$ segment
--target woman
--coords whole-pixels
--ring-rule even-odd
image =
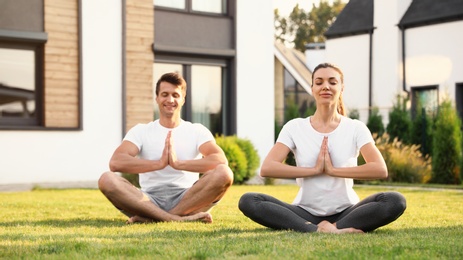
[[[289,204],[265,194],[247,193],[242,196],[239,202],[239,209],[248,217],[259,224],[275,229],[286,229],[304,232],[345,233],[360,232],[369,232],[394,221],[403,213],[406,207],[406,200],[399,192],[383,192],[372,195],[360,201],[353,188],[353,179],[367,180],[387,178],[387,167],[381,154],[375,145],[371,133],[363,122],[346,117],[342,96],[344,88],[342,71],[334,65],[324,62],[315,68],[312,75],[312,92],[315,99],[317,109],[312,117],[292,119],[283,127],[275,144],[265,159],[261,168],[261,176],[276,178],[296,178],[300,189],[293,203]],[[295,155],[297,166],[293,166],[282,163],[291,150]],[[359,150],[367,164],[356,166]]]

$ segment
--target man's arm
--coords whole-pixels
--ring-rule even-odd
[[[166,167],[168,163],[168,155],[167,144],[164,148],[162,156],[160,160],[149,160],[141,159],[137,157],[139,150],[137,146],[131,142],[124,140],[121,144],[115,151],[112,156],[110,160],[109,167],[112,172],[121,172],[135,174],[147,172],[162,169]]]
[[[177,159],[173,145],[172,141],[169,142],[169,165],[175,169],[180,170],[203,173],[207,171],[211,170],[215,168],[220,164],[224,164],[228,165],[228,161],[223,151],[215,142],[211,140],[201,145],[199,148],[200,153],[204,156],[200,159],[190,160],[185,160],[181,161]]]

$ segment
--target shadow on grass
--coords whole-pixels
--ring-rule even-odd
[[[0,221],[0,227],[10,227],[33,226],[58,227],[64,228],[69,227],[116,227],[127,226],[124,222],[118,219],[117,220],[111,219],[93,219],[87,218],[83,219],[77,218],[72,219],[51,219],[35,221]]]

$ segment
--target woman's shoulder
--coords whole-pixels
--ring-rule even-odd
[[[286,125],[290,124],[294,125],[299,124],[303,124],[309,121],[310,117],[311,116],[304,118],[294,118],[290,120],[286,123]]]
[[[365,123],[357,119],[353,119],[346,116],[343,116],[343,121],[347,124],[354,126],[362,126],[366,125]]]

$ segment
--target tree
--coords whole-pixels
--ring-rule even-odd
[[[345,5],[341,0],[335,0],[331,6],[328,0],[320,0],[318,7],[313,3],[312,11],[308,12],[296,5],[291,13],[288,17],[281,17],[277,8],[274,12],[275,28],[275,39],[287,44],[294,44],[295,49],[302,51],[305,51],[305,45],[309,43],[318,43],[325,42],[324,34],[335,20],[337,16],[341,12]]]
[[[397,101],[394,105],[392,109],[389,113],[389,122],[387,126],[386,130],[389,135],[390,139],[389,141],[393,141],[395,137],[400,141],[401,141],[407,144],[410,143],[410,139],[409,134],[412,126],[410,117],[409,112],[406,107],[406,103],[408,102],[408,98],[405,98],[400,95],[397,95]]]
[[[380,136],[384,133],[384,127],[383,123],[382,116],[379,112],[379,110],[377,107],[373,107],[368,118],[367,125],[371,133],[377,133],[379,137]]]
[[[433,135],[432,170],[432,175],[431,182],[435,183],[450,184],[460,184],[461,180],[460,171],[459,167],[461,158],[461,137],[460,125],[461,123],[459,119],[455,108],[454,108],[449,100],[445,100],[439,107],[439,108],[435,124],[435,132]]]

